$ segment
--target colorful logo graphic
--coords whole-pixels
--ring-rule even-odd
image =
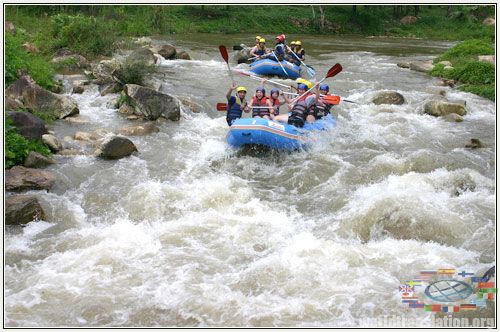
[[[494,273],[494,266],[482,277],[476,277],[473,272],[462,271],[458,273],[456,269],[450,268],[440,268],[436,270],[430,270],[420,271],[419,275],[399,286],[399,291],[401,295],[401,302],[410,308],[415,309],[422,309],[433,312],[456,312],[470,310],[478,310],[487,306],[487,300],[494,300],[497,292],[494,281],[489,281]]]

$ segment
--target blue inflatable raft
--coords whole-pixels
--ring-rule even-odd
[[[247,145],[263,145],[274,149],[290,151],[305,148],[311,142],[311,138],[309,134],[313,131],[323,130],[334,127],[336,122],[332,114],[325,117],[312,123],[306,123],[303,128],[298,128],[294,126],[283,123],[261,118],[242,118],[235,120],[230,128],[226,138],[229,145],[238,148]]]
[[[264,59],[253,62],[250,66],[250,71],[258,75],[276,75],[285,78],[295,79],[299,77],[301,71],[300,67],[285,60],[281,61],[282,68],[278,62],[270,59]],[[286,71],[286,76],[285,74],[284,70]]]

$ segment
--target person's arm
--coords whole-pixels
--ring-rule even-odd
[[[226,95],[227,100],[229,101],[233,90],[236,88],[236,84],[232,84],[229,89]]]
[[[255,53],[257,50],[257,46],[254,46],[250,51],[249,55],[251,56],[249,57],[257,57],[259,56]]]

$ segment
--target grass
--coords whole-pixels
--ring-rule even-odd
[[[495,53],[493,45],[485,39],[478,40],[468,40],[461,43],[450,49],[434,60],[435,63],[442,61],[449,61],[453,64],[453,69],[444,69],[444,64],[437,64],[431,72],[431,75],[455,80],[460,82],[461,84],[458,88],[463,91],[470,92],[484,97],[494,101],[495,99],[495,67],[492,63],[478,61],[478,55],[492,55]]]

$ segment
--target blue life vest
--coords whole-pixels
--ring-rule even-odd
[[[226,119],[229,126],[230,126],[235,119],[241,118],[243,109],[244,108],[246,104],[246,100],[245,99],[241,100],[240,98],[232,95],[228,102],[226,107],[227,111]]]

